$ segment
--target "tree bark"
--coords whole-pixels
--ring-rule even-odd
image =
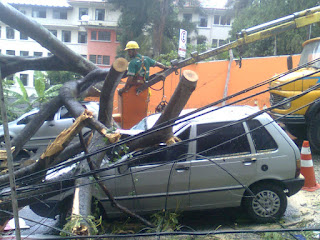
[[[155,124],[154,127],[158,126],[173,118],[178,117],[181,112],[189,99],[193,91],[195,90],[198,79],[198,77],[196,73],[190,70],[183,71],[182,76],[177,87],[168,104],[165,108],[163,112],[160,117]],[[131,151],[135,149],[150,146],[160,142],[165,142],[169,140],[173,137],[172,128],[173,127],[169,127],[151,134],[128,143],[128,145]]]
[[[104,82],[100,98],[99,121],[96,121],[95,124],[100,124],[109,128],[112,127],[113,98],[115,90],[124,72],[127,68],[128,64],[127,60],[119,57],[113,64]],[[91,206],[92,196],[91,192],[92,186],[89,178],[80,178],[75,181],[76,186],[82,186],[80,187],[76,187],[74,194],[72,213],[71,219],[80,216],[84,218],[79,225],[73,228],[73,233],[84,235],[90,235],[92,231],[90,224],[85,220],[91,213]],[[77,95],[75,91],[68,91],[66,87],[63,91],[65,98],[64,98],[67,108],[71,107],[72,114],[78,114],[76,109],[81,108],[74,97]],[[89,145],[90,151],[94,151],[106,145],[103,135],[99,135],[95,132],[92,140]],[[91,167],[91,171],[94,165],[98,168],[100,167],[102,160],[106,153],[104,152],[93,156],[90,161]],[[90,169],[88,163],[82,162],[80,168],[83,171],[89,171]],[[87,153],[87,145],[83,143]],[[78,108],[74,107],[78,105]],[[80,138],[81,140],[81,133]]]
[[[83,75],[87,75],[90,71],[99,68],[91,62],[84,58],[80,55],[74,52],[59,40],[44,27],[40,24],[34,21],[27,17],[16,9],[5,3],[1,1],[0,4],[0,20],[4,23],[17,30],[27,35],[36,41],[42,46],[47,49],[53,54],[58,57],[60,61],[64,63],[67,66],[72,66],[75,70],[76,73]]]

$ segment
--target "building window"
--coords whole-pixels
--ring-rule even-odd
[[[38,8],[33,8],[32,11],[32,17],[39,18],[46,18],[46,9]]]
[[[80,55],[84,58],[87,59],[87,55]]]
[[[91,34],[91,40],[97,40],[97,31],[92,31]]]
[[[56,37],[57,37],[57,30],[48,30]]]
[[[34,52],[34,56],[37,57],[42,57],[43,55],[43,53],[41,52]]]
[[[120,40],[120,35],[121,37],[120,33],[116,33],[116,42],[119,42]]]
[[[94,63],[96,64],[103,65],[110,65],[110,56],[98,55],[89,55],[89,60]]]
[[[50,52],[48,52],[48,57],[52,56],[53,54]]]
[[[98,56],[94,55],[89,55],[89,60],[94,63],[96,64],[96,57]]]
[[[15,33],[14,29],[10,27],[6,27],[6,38],[9,39],[14,39],[15,37]]]
[[[27,86],[28,84],[28,74],[20,74],[20,79],[24,86]]]
[[[227,40],[219,40],[219,46],[223,46],[223,45],[227,44]]]
[[[15,50],[6,50],[6,54],[9,55],[10,55],[14,56],[15,54]]]
[[[103,56],[103,63],[101,64],[106,65],[110,65],[110,56]]]
[[[82,19],[81,17],[85,15],[88,15],[88,8],[79,8],[79,20],[83,20]]]
[[[67,19],[67,10],[55,9],[53,11],[53,19]]]
[[[29,56],[29,52],[27,51],[20,51],[20,56],[27,57],[25,56]]]
[[[207,17],[205,16],[200,16],[199,28],[200,27],[207,27]]]
[[[100,64],[101,66],[102,62],[102,55],[98,55],[97,58],[97,64]]]
[[[78,43],[87,43],[87,32],[78,32]]]
[[[26,11],[24,10],[19,10],[21,13],[25,15],[26,13]]]
[[[220,24],[223,25],[230,25],[231,23],[231,22],[230,18],[226,16],[222,16],[221,19],[221,20]]]
[[[188,14],[190,13],[186,14],[183,14],[183,20],[186,22],[191,22],[192,20],[192,14]]]
[[[214,15],[214,23],[215,25],[219,25],[220,23],[220,15]]]
[[[105,17],[105,10],[103,9],[96,9],[95,12],[95,20],[102,21],[104,21]]]
[[[25,33],[20,32],[20,40],[28,40],[28,35],[24,34]]]
[[[212,39],[212,48],[217,48],[218,46],[218,39]]]
[[[98,40],[101,41],[110,41],[111,39],[111,32],[105,31],[99,31],[98,34]]]
[[[71,31],[62,30],[62,42],[71,42]]]

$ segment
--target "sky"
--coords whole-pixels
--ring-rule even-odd
[[[225,4],[226,4],[227,0],[200,0],[202,4],[203,7],[214,8],[224,8]]]

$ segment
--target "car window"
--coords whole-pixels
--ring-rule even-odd
[[[18,121],[17,125],[23,125],[21,124],[25,125],[29,123],[34,117],[37,113],[35,113],[30,115],[29,115],[19,121]],[[54,118],[54,114],[50,115],[46,120],[47,121],[52,121]]]
[[[272,150],[276,150],[278,147],[275,141],[266,129],[258,120],[252,120],[247,122],[248,125],[250,130],[254,130],[251,133],[252,138],[257,152],[262,152]]]
[[[162,163],[166,161],[167,152],[168,150],[161,151],[161,147],[162,148],[166,145],[159,145],[161,146],[151,147],[146,149],[139,153],[134,155],[133,157],[138,157],[144,155],[146,156],[144,156],[134,162],[129,164],[130,167],[137,166],[145,165],[156,164]],[[155,151],[156,150],[160,150],[155,153],[149,154],[153,151]]]
[[[30,122],[36,114],[36,113],[29,115],[25,117],[19,121],[18,121],[17,125],[22,125],[23,124],[24,125]]]
[[[250,148],[247,137],[246,135],[240,136],[245,133],[245,130],[242,123],[239,123],[216,131],[212,134],[208,135],[197,140],[197,153],[206,156],[215,156],[241,154],[246,154],[250,153]],[[230,122],[223,122],[221,123],[215,123],[201,124],[197,125],[197,132],[198,136],[216,128],[223,126]]]
[[[70,114],[66,107],[61,107],[60,115],[60,119],[73,118],[71,114],[71,112]]]
[[[188,152],[188,143],[184,143],[182,144],[177,144],[172,146],[172,147],[162,151],[161,152],[161,148],[165,148],[166,144],[161,144],[157,146],[146,149],[141,152],[139,152],[139,155],[134,155],[137,156],[147,154],[147,156],[143,157],[135,162],[135,163],[130,164],[130,166],[137,166],[155,164],[163,163],[169,161],[174,161],[178,159],[180,157]],[[184,140],[189,139],[190,133],[190,127],[189,127],[179,134],[176,136],[182,140]],[[156,153],[150,154],[149,153],[153,151],[157,151]]]

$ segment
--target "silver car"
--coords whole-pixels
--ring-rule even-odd
[[[129,160],[127,155],[121,160],[124,164],[115,168],[108,168],[99,175],[118,202],[128,208],[140,214],[150,213],[164,209],[174,211],[178,209],[183,211],[200,210],[241,206],[245,208],[251,218],[258,222],[273,222],[283,216],[287,206],[287,197],[296,193],[303,187],[304,179],[300,172],[300,152],[296,145],[269,115],[265,113],[250,119],[250,115],[257,113],[258,109],[245,106],[226,107],[209,113],[212,109],[204,110],[208,113],[201,116],[197,113],[181,122],[174,127],[174,134],[183,140],[188,140],[180,144],[176,144],[169,147],[163,144],[136,152]],[[112,207],[110,201],[99,188],[95,188],[94,197],[100,201],[109,216],[119,215],[118,210]],[[64,199],[74,192],[67,192],[64,196],[60,195],[59,200]],[[149,122],[147,117],[144,122]],[[152,119],[153,124],[156,119]]]
[[[24,147],[28,149],[36,149],[42,146],[46,146],[56,138],[60,132],[66,129],[72,125],[74,119],[68,111],[66,107],[63,106],[53,115],[48,118],[43,124],[32,138],[26,143]],[[34,116],[38,113],[39,109],[34,109],[24,114],[17,119],[13,121],[8,123],[9,129],[10,139],[18,136],[27,123],[31,121]],[[83,106],[94,113],[95,116],[97,116],[99,109],[98,103],[94,102],[82,102]],[[4,131],[2,126],[0,126],[0,141],[4,144]],[[83,133],[84,133],[90,130],[87,127]]]

